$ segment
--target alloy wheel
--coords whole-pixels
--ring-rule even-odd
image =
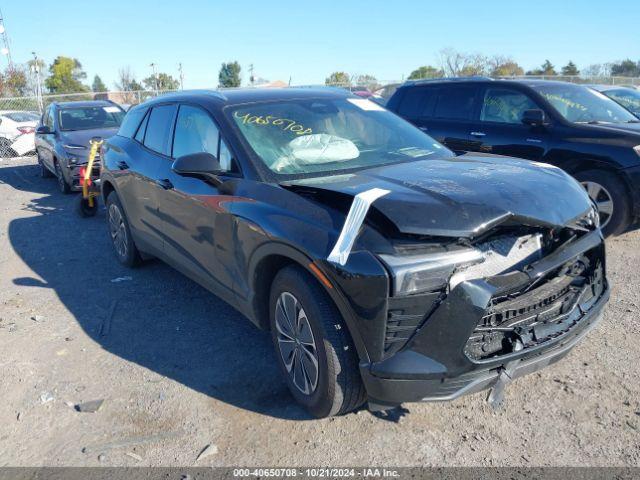
[[[614,206],[611,194],[609,192],[603,185],[590,181],[584,181],[580,183],[584,187],[592,201],[596,204],[600,219],[600,226],[604,229],[612,217]]]
[[[317,388],[319,376],[319,369],[318,352],[313,333],[307,316],[302,306],[295,296],[288,292],[284,292],[279,295],[275,308],[275,324],[277,332],[277,341],[279,351],[287,372],[296,388],[306,395],[311,395]]]
[[[125,258],[127,254],[127,234],[123,216],[117,205],[111,204],[109,207],[109,212],[108,216],[109,222],[109,229],[114,247],[117,253],[121,258]]]

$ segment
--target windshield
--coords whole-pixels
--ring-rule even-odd
[[[4,114],[4,116],[17,123],[38,121],[40,117],[37,113],[31,112],[10,112]]]
[[[272,172],[283,175],[300,175],[324,172],[331,173],[357,168],[369,167],[436,156],[440,158],[454,156],[451,152],[430,137],[400,118],[374,103],[362,98],[342,98],[338,99],[309,99],[250,104],[231,110],[230,115],[254,151]]]
[[[631,113],[601,93],[583,86],[567,84],[550,84],[548,85],[534,85],[533,89],[542,95],[555,109],[561,115],[569,122],[580,123],[619,123],[632,122],[638,120]]]
[[[625,88],[623,89],[617,89],[607,90],[603,93],[617,102],[637,116],[640,116],[640,91]]]
[[[116,106],[94,106],[92,107],[64,108],[60,111],[60,127],[63,131],[108,128],[116,128],[120,126],[125,113],[123,110]]]

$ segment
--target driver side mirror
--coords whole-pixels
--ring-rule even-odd
[[[45,125],[41,125],[43,126],[39,126],[36,130],[36,133],[39,134],[43,135],[55,133],[47,126]]]
[[[182,156],[176,159],[172,166],[172,170],[179,175],[187,176],[208,177],[214,176],[222,172],[221,166],[216,156],[206,152],[199,152]]]
[[[532,127],[537,127],[545,125],[546,121],[546,116],[543,110],[537,109],[530,109],[524,111],[521,120],[523,124],[528,125]]]

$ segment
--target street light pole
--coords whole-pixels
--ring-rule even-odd
[[[152,76],[154,80],[154,91],[156,97],[158,94],[158,80],[156,72],[156,65],[155,63],[151,63],[150,66],[152,70]]]
[[[184,90],[184,77],[182,63],[180,63],[178,64],[179,74],[180,86],[181,90]]]
[[[42,113],[44,109],[42,89],[40,73],[40,61],[36,53],[37,52],[32,52],[34,59],[32,67],[32,70],[35,77],[35,85],[36,101],[40,112]]]

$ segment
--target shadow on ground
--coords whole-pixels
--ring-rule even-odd
[[[104,212],[102,207],[95,218],[82,219],[74,211],[76,195],[65,196],[57,192],[54,179],[39,179],[37,166],[0,167],[0,181],[17,190],[33,192],[31,202],[23,206],[24,217],[11,220],[8,229],[8,236],[13,248],[34,273],[33,277],[13,278],[14,284],[27,288],[30,295],[38,295],[38,289],[53,289],[61,301],[88,335],[103,348],[111,353],[185,385],[192,389],[232,405],[273,417],[300,420],[311,419],[304,410],[296,405],[278,371],[269,335],[257,329],[231,307],[198,285],[159,261],[150,262],[135,270],[128,270],[117,263],[108,237]],[[123,277],[132,277],[116,282],[111,281]]]

